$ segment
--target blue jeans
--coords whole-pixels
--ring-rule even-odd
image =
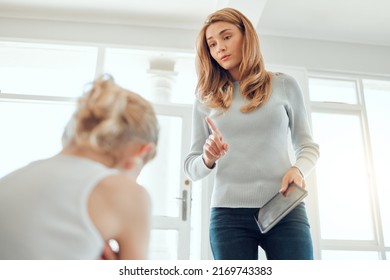
[[[254,218],[259,208],[211,208],[210,237],[211,249],[216,260],[258,260],[258,246],[261,246],[266,254],[268,260],[309,260],[313,259],[313,254],[311,234],[304,203],[302,202],[273,228],[265,234],[261,233]]]

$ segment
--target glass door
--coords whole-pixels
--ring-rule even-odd
[[[152,204],[152,227],[149,259],[166,260],[189,259],[190,251],[191,182],[185,178],[183,167],[184,159],[189,150],[191,130],[191,106],[187,105],[163,105],[154,105],[158,118],[160,129],[159,140],[156,159],[148,163],[140,175],[138,182],[148,190],[151,196]]]

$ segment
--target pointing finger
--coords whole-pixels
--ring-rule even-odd
[[[206,117],[206,121],[209,127],[213,133],[213,134],[217,135],[221,138],[222,138],[222,134],[221,133],[216,126],[212,120],[208,117]]]
[[[225,150],[225,144],[223,143],[222,136],[221,132],[218,129],[212,120],[208,117],[206,117],[206,121],[209,127],[212,132],[212,134],[210,137],[210,139],[212,139],[217,147],[220,153],[222,153],[223,150]]]

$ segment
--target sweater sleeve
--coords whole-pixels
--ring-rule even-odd
[[[211,173],[213,169],[208,168],[205,164],[202,158],[203,151],[203,147],[207,138],[209,137],[210,133],[209,129],[205,120],[205,118],[207,115],[207,111],[200,102],[199,100],[196,100],[193,107],[192,120],[192,135],[190,152],[185,159],[184,164],[184,169],[185,173],[190,179],[194,181],[202,179]]]
[[[319,146],[313,140],[302,93],[300,88],[295,79],[288,75],[284,75],[284,91],[288,100],[287,111],[289,118],[289,125],[291,132],[292,143],[297,161],[294,164],[301,172],[304,177],[308,176],[314,167],[319,157]]]

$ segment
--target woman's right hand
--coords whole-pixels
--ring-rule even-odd
[[[118,260],[118,253],[114,251],[110,245],[109,241],[107,241],[103,250],[102,254],[100,258],[102,260]]]
[[[223,140],[222,134],[215,125],[213,121],[208,117],[206,117],[206,121],[212,133],[210,134],[203,147],[203,160],[207,167],[212,168],[215,162],[220,158],[225,155],[228,149],[228,144],[224,143]]]

